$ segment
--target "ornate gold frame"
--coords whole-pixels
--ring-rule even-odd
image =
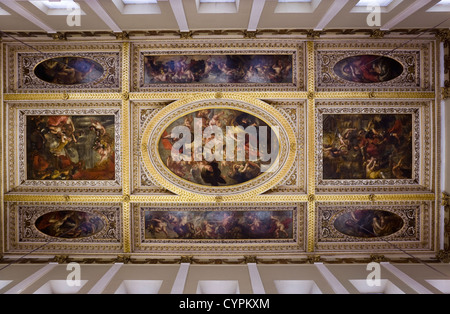
[[[421,192],[397,191],[393,193],[381,193],[373,192],[340,194],[336,193],[327,193],[317,194],[316,189],[316,161],[315,156],[316,102],[322,100],[387,100],[398,101],[421,100],[438,103],[442,100],[440,93],[435,92],[436,88],[426,91],[397,90],[393,91],[372,90],[362,91],[341,90],[337,91],[317,91],[315,83],[315,38],[276,41],[252,39],[231,41],[241,49],[260,47],[267,49],[284,49],[283,45],[290,45],[294,40],[300,46],[304,47],[306,57],[304,74],[305,78],[304,90],[241,91],[237,94],[229,94],[222,90],[199,93],[193,90],[162,91],[158,90],[147,91],[137,91],[133,80],[137,54],[133,52],[139,45],[122,38],[110,45],[121,47],[121,90],[106,92],[82,92],[64,91],[53,93],[19,93],[15,90],[1,88],[2,113],[0,141],[2,148],[0,152],[3,161],[1,176],[2,213],[1,218],[2,226],[6,225],[6,203],[32,203],[70,205],[79,203],[86,204],[113,203],[122,205],[122,229],[123,254],[162,256],[181,255],[177,250],[139,253],[134,251],[136,228],[133,212],[133,205],[153,203],[166,206],[198,203],[206,201],[203,205],[208,207],[249,204],[305,204],[305,249],[303,253],[284,252],[279,256],[295,254],[313,255],[317,253],[316,232],[317,206],[323,202],[338,204],[345,202],[349,204],[377,204],[381,202],[393,202],[401,204],[411,202],[432,202],[433,212],[439,212],[440,196],[440,166],[438,160],[440,153],[440,131],[439,122],[441,118],[439,106],[431,106],[431,113],[433,141],[431,148],[432,159],[434,163],[431,175],[430,190]],[[305,158],[306,192],[264,193],[248,195],[248,198],[230,199],[223,197],[199,197],[194,194],[150,193],[137,190],[131,179],[133,157],[129,155],[133,145],[130,141],[132,128],[133,102],[141,102],[166,104],[175,102],[186,103],[196,100],[221,99],[231,96],[260,103],[299,101],[305,101],[306,128],[305,141],[307,149]],[[7,166],[4,157],[7,153],[5,141],[7,122],[4,117],[6,112],[5,104],[14,101],[57,101],[64,103],[87,100],[106,101],[117,101],[121,102],[122,122],[122,193],[118,195],[106,193],[102,195],[62,193],[47,195],[41,195],[30,193],[13,193],[7,189]],[[172,43],[143,43],[159,49],[163,46],[193,47],[207,51],[210,47],[207,40],[177,40]],[[431,59],[439,60],[438,40],[428,37]],[[203,250],[195,255],[242,255],[242,252],[225,251]],[[5,83],[7,70],[5,64],[9,43],[2,42],[2,78]],[[427,252],[429,256],[437,252],[440,245],[439,241],[434,241]],[[61,49],[65,44],[47,43],[50,50]],[[436,216],[435,235],[440,233],[440,217]],[[1,254],[10,254],[4,239]],[[228,41],[221,39],[218,47],[226,49]],[[262,249],[255,254],[262,255],[273,254],[272,249],[265,253]],[[336,256],[337,253],[321,251],[321,255]],[[75,254],[78,250],[66,250],[64,254]],[[365,247],[367,255],[371,254],[370,247]],[[3,238],[6,239],[6,230],[2,229]],[[439,69],[438,62],[433,64],[435,69]],[[95,254],[108,252],[100,250]]]
[[[46,101],[23,102],[15,101],[8,101],[4,103],[8,113],[8,154],[7,158],[9,175],[6,187],[10,192],[33,193],[43,192],[52,193],[78,193],[82,192],[95,193],[121,193],[122,189],[121,160],[122,156],[121,141],[121,109],[120,102],[84,101],[69,101],[62,104],[58,102]],[[46,181],[32,180],[28,180],[25,173],[26,155],[25,149],[26,145],[26,115],[46,115],[48,114],[53,115],[69,114],[74,115],[110,115],[115,117],[115,170],[116,176],[115,180],[105,180],[73,181],[69,182],[53,180]]]
[[[33,71],[29,71],[27,79],[30,83],[37,80],[37,86],[31,87],[24,87],[18,85],[20,74],[18,70],[21,64],[26,64],[33,70],[36,65],[47,59],[56,57],[71,56],[87,57],[100,63],[105,71],[101,78],[100,82],[93,82],[89,84],[83,84],[83,88],[87,91],[108,93],[111,91],[119,92],[121,88],[122,77],[120,67],[122,59],[121,43],[103,43],[102,42],[86,44],[79,43],[67,44],[58,43],[46,44],[33,44],[34,49],[17,43],[5,45],[4,51],[4,55],[5,73],[11,74],[11,69],[15,75],[7,75],[3,83],[4,90],[10,93],[45,93],[49,88],[63,92],[71,92],[79,90],[79,86],[75,85],[63,85],[51,84],[38,79],[35,75]],[[101,82],[106,76],[110,77],[109,82]],[[47,54],[45,57],[40,55],[39,51]],[[30,59],[25,61],[21,59],[29,57]]]
[[[133,251],[138,253],[161,252],[167,252],[183,254],[192,254],[196,253],[204,254],[210,251],[223,254],[242,254],[259,253],[266,254],[275,252],[280,253],[300,253],[305,252],[305,216],[306,204],[302,203],[278,203],[275,205],[264,203],[255,203],[243,206],[241,202],[222,204],[210,204],[205,207],[204,203],[179,203],[175,204],[155,203],[148,204],[138,203],[133,204],[133,240],[134,246]],[[164,210],[169,207],[174,210],[183,211],[199,210],[228,211],[271,210],[289,210],[293,212],[294,233],[293,238],[285,239],[255,240],[256,239],[216,240],[209,240],[205,239],[199,240],[179,240],[175,239],[165,240],[146,240],[143,235],[144,231],[144,218],[141,212],[148,207],[154,210]]]
[[[316,89],[319,91],[350,91],[355,92],[362,89],[369,89],[372,91],[395,91],[399,90],[408,91],[435,91],[435,79],[432,73],[433,61],[434,56],[432,43],[428,40],[421,40],[419,39],[402,45],[399,49],[398,40],[394,39],[385,39],[381,41],[365,40],[356,41],[352,40],[343,40],[337,41],[332,40],[317,40],[315,43],[315,58],[316,66],[315,71]],[[373,54],[379,56],[387,56],[401,63],[404,68],[402,75],[389,81],[375,83],[368,87],[367,84],[351,82],[346,81],[334,74],[329,65],[333,60],[365,54]],[[331,82],[324,82],[320,79],[326,75]],[[405,82],[409,76],[410,82]]]
[[[434,104],[432,101],[417,101],[413,100],[403,101],[393,101],[375,100],[355,101],[321,100],[316,102],[316,120],[318,123],[316,131],[316,192],[321,193],[343,192],[348,193],[353,189],[357,189],[362,192],[378,192],[382,193],[398,191],[432,192],[431,181],[431,167],[432,161],[426,152],[431,151],[432,141],[432,135],[428,131],[431,127],[431,110]],[[354,180],[324,179],[321,175],[323,152],[321,145],[323,141],[322,127],[321,123],[325,114],[411,114],[413,127],[412,133],[413,143],[413,175],[411,179],[371,180],[370,183],[365,180]]]
[[[433,224],[434,214],[432,210],[434,205],[432,201],[409,201],[405,202],[395,201],[381,201],[374,204],[363,202],[343,202],[337,205],[332,202],[322,202],[318,204],[318,215],[316,223],[318,230],[316,234],[316,247],[317,251],[358,251],[368,247],[374,252],[383,250],[390,251],[396,251],[398,247],[404,249],[420,251],[428,251],[433,249],[434,243],[434,228]],[[371,238],[367,239],[347,236],[339,233],[339,237],[332,238],[324,236],[325,230],[331,234],[336,233],[333,224],[334,220],[341,214],[349,212],[355,209],[368,209],[383,210],[391,212],[401,216],[404,221],[407,216],[414,222],[414,226],[405,223],[399,231],[391,235],[380,238]],[[326,215],[322,213],[328,211]]]
[[[7,222],[6,239],[7,251],[14,253],[22,253],[42,247],[41,252],[60,252],[75,251],[81,253],[97,253],[102,251],[106,253],[119,253],[123,251],[122,228],[122,212],[120,203],[81,203],[73,202],[69,205],[56,202],[8,202],[6,204]],[[62,206],[67,209],[97,214],[103,217],[106,228],[97,234],[85,238],[67,239],[56,238],[39,232],[33,223],[35,219],[44,214],[60,210]],[[43,243],[48,243],[44,247]]]
[[[137,43],[132,43],[132,91],[141,92],[174,92],[178,91],[201,92],[214,90],[215,91],[235,91],[244,92],[248,90],[259,91],[301,91],[305,90],[305,86],[304,55],[305,45],[304,41],[274,40],[244,41],[231,39],[227,41],[211,39],[207,41],[201,40],[180,41],[176,42],[165,41],[161,41]],[[231,83],[211,84],[151,84],[155,86],[143,86],[143,59],[144,55],[157,55],[180,56],[188,54],[209,54],[213,55],[230,54],[240,54],[238,53],[251,54],[287,54],[292,55],[293,63],[293,82],[280,84],[273,83],[264,85],[247,83],[235,84]]]
[[[240,201],[261,194],[280,182],[290,170],[296,157],[297,143],[294,131],[284,116],[272,107],[261,101],[231,93],[223,93],[220,99],[207,99],[208,95],[203,93],[190,98],[177,101],[165,107],[155,114],[146,126],[143,132],[140,152],[145,166],[154,180],[173,193],[196,201],[213,202],[219,197],[224,201]],[[167,119],[173,120],[178,115],[205,108],[230,108],[245,111],[265,120],[271,128],[275,126],[279,128],[279,144],[280,148],[279,157],[280,170],[269,171],[252,180],[247,183],[227,188],[207,188],[183,182],[174,176],[170,176],[170,172],[159,169],[157,146],[163,127],[168,125]]]

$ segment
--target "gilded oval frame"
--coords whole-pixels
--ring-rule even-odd
[[[242,201],[262,193],[272,188],[282,180],[293,165],[296,157],[297,143],[295,132],[282,114],[272,106],[258,99],[233,93],[223,93],[219,95],[212,93],[204,93],[190,97],[177,100],[160,110],[149,122],[143,132],[140,145],[140,151],[144,165],[148,170],[150,175],[166,189],[177,195],[189,200],[206,202],[225,201]],[[277,159],[278,165],[277,170],[268,171],[249,181],[236,185],[216,187],[200,185],[181,178],[171,172],[161,160],[158,150],[159,140],[166,127],[179,118],[191,112],[207,108],[217,108],[232,109],[249,113],[262,120],[272,129],[278,127],[279,154]]]
[[[71,87],[76,88],[83,87],[88,84],[97,85],[103,81],[104,81],[108,73],[108,72],[103,65],[92,57],[85,57],[73,55],[63,55],[59,56],[55,56],[44,59],[36,63],[33,67],[32,71],[35,77],[47,84],[60,86]],[[73,84],[69,84],[57,83],[47,81],[40,77],[36,73],[36,69],[45,62],[56,59],[61,59],[64,58],[76,58],[88,60],[101,67],[103,73],[99,77],[94,80],[87,82],[78,82]]]

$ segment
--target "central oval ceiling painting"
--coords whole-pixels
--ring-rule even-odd
[[[70,210],[62,210],[60,211],[55,211],[47,213],[37,218],[35,222],[36,228],[41,232],[47,235],[54,237],[69,239],[82,238],[92,236],[102,231],[105,227],[105,223],[101,216],[96,214],[82,211]]]
[[[34,72],[37,77],[42,80],[49,83],[63,85],[75,85],[91,83],[96,81],[102,77],[105,69],[97,62],[87,58],[73,56],[71,57],[57,57],[45,60],[41,62],[35,67]]]
[[[358,55],[356,56],[347,57],[337,62],[333,69],[336,75],[347,81],[366,84],[388,82],[398,77],[403,73],[404,69],[403,65],[395,59],[384,56],[372,55]]]
[[[278,139],[276,133],[260,118],[246,112],[230,108],[204,108],[180,116],[164,129],[158,144],[158,151],[161,161],[174,175],[197,185],[212,187],[229,186],[238,185],[257,178],[270,168],[278,156]]]

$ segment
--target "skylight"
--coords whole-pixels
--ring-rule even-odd
[[[358,6],[364,6],[366,7],[372,5],[377,5],[381,7],[386,7],[394,1],[392,0],[361,0],[355,5]]]
[[[122,14],[161,14],[160,8],[156,0],[111,0]]]
[[[274,13],[313,13],[318,6],[322,0],[278,0],[278,3],[274,11]]]
[[[80,9],[80,5],[76,2],[72,0],[65,0],[55,1],[41,0],[39,1],[29,1],[31,3],[43,12],[48,15],[67,15],[71,11],[75,9],[80,10],[81,16],[86,14]]]
[[[200,0],[200,3],[234,3],[237,1],[235,0]]]
[[[427,12],[450,12],[450,0],[442,0],[439,2],[434,6],[427,10]]]
[[[157,0],[122,0],[122,1],[125,5],[130,4],[156,4],[157,2]]]
[[[10,13],[9,13],[5,10],[0,7],[0,15],[10,15]]]
[[[239,4],[240,0],[196,0],[197,12],[200,13],[218,14],[231,13],[238,13]]]
[[[374,6],[376,6],[380,7],[380,12],[383,13],[387,13],[391,11],[401,3],[404,1],[402,0],[360,0],[351,11],[353,13],[363,13],[367,14],[368,12],[372,12]]]
[[[72,0],[63,0],[59,1],[30,1],[33,2],[39,2],[49,9],[66,9],[73,6],[79,7],[79,5]]]

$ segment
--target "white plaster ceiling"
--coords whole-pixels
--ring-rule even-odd
[[[367,21],[370,12],[367,6],[355,7],[359,0],[313,0],[301,3],[281,3],[277,0],[237,0],[233,3],[200,3],[201,0],[157,0],[152,4],[127,4],[120,0],[76,0],[81,10],[79,25],[68,25],[68,15],[75,10],[58,11],[48,10],[27,0],[0,0],[0,30],[12,32],[46,32],[51,33],[76,31],[105,31],[114,32],[150,30],[165,31],[165,30],[186,32],[198,30],[245,30],[249,31],[302,29],[318,30],[337,29],[379,29],[383,30],[406,29],[450,28],[450,3],[438,5],[441,0],[393,0],[387,7],[381,7],[380,25],[369,25]]]

